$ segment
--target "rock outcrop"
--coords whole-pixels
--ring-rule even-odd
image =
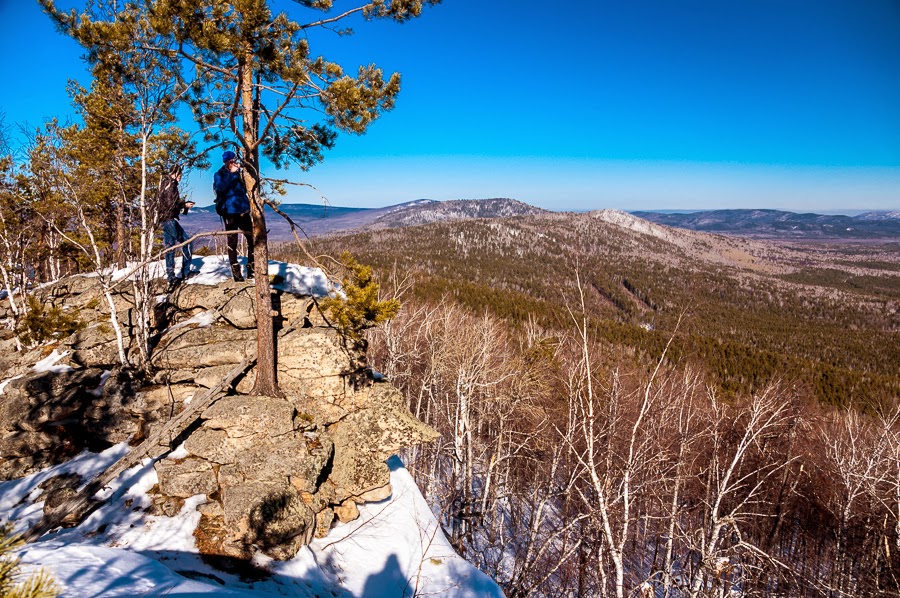
[[[365,366],[365,346],[346,339],[320,315],[314,299],[277,291],[273,296],[278,334],[278,379],[285,398],[250,396],[255,369],[236,382],[235,393],[218,400],[203,411],[197,423],[182,435],[180,449],[155,464],[159,482],[154,490],[156,510],[172,516],[189,496],[207,495],[195,536],[202,553],[245,558],[258,549],[277,559],[289,558],[314,536],[324,536],[336,519],[346,521],[356,517],[356,504],[385,499],[391,492],[385,459],[403,448],[435,438],[437,433],[410,415],[399,392],[387,382],[377,381]],[[90,318],[88,327],[51,348],[64,356],[50,370],[34,371],[30,366],[50,349],[7,358],[8,381],[0,396],[0,480],[20,477],[67,459],[84,449],[98,450],[125,440],[140,441],[183,409],[195,395],[216,385],[234,365],[255,353],[256,337],[252,284],[228,282],[213,286],[189,284],[158,300],[154,314],[153,376],[139,380],[116,365],[117,348],[96,282],[81,276],[41,289],[41,300],[77,310]],[[128,291],[115,295],[116,311],[127,330],[136,314]]]

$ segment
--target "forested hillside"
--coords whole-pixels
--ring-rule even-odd
[[[551,214],[496,220],[469,220],[315,240],[314,253],[335,255],[346,249],[377,268],[384,291],[404,300],[399,316],[370,335],[372,364],[404,392],[411,410],[442,433],[442,438],[405,456],[456,550],[496,579],[509,596],[724,596],[894,596],[900,588],[900,418],[898,414],[898,347],[900,284],[896,244],[785,246],[664,228],[619,212]]]
[[[804,393],[830,405],[874,405],[899,393],[900,343],[895,342],[900,328],[900,262],[897,243],[874,245],[779,245],[658,227],[641,233],[588,214],[549,214],[533,217],[498,220],[470,220],[405,229],[387,230],[316,241],[317,251],[335,254],[347,248],[388,276],[394,270],[410,275],[410,294],[418,300],[436,301],[446,296],[477,313],[486,310],[519,328],[532,317],[549,329],[566,329],[570,323],[567,311],[576,297],[576,273],[584,280],[591,323],[597,337],[617,347],[655,360],[680,320],[684,321],[670,351],[670,360],[695,362],[725,394],[752,392],[777,379],[800,385]]]

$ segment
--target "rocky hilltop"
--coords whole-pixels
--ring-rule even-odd
[[[546,213],[546,211],[513,199],[502,198],[475,200],[458,200],[414,203],[386,213],[364,228],[369,229],[376,229],[406,227],[432,223],[474,218],[502,218],[533,215]]]
[[[334,521],[354,520],[358,504],[390,496],[390,472],[384,460],[404,447],[435,438],[435,432],[408,413],[399,391],[366,368],[365,345],[345,339],[320,313],[315,298],[276,290],[272,301],[278,313],[278,377],[286,398],[250,397],[255,371],[250,367],[177,438],[162,438],[152,454],[156,461],[158,484],[151,492],[156,513],[176,514],[190,496],[205,494],[209,500],[198,507],[202,516],[194,535],[201,553],[245,559],[259,550],[276,559],[290,558],[300,546],[328,533]],[[12,337],[0,341],[0,369],[6,372],[0,391],[0,481],[18,478],[63,462],[86,449],[97,451],[126,441],[133,446],[154,436],[169,421],[190,406],[192,400],[216,387],[235,366],[253,357],[256,345],[252,283],[186,284],[167,296],[160,293],[151,324],[154,332],[151,374],[140,376],[118,366],[116,343],[97,279],[78,275],[36,290],[40,302],[59,307],[78,316],[88,326],[52,345],[17,354]],[[86,480],[64,475],[42,483],[45,515],[63,506]],[[126,330],[136,326],[133,296],[124,284],[114,296],[115,309]]]

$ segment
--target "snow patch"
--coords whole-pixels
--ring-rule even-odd
[[[198,328],[211,326],[218,318],[219,314],[214,310],[208,310],[199,313],[191,317],[168,328],[166,332],[169,332],[187,327],[196,327]]]
[[[103,396],[102,395],[103,388],[111,375],[111,370],[104,370],[101,375],[101,379],[97,388],[87,391],[91,394],[97,397]]]
[[[268,265],[268,276],[279,276],[282,281],[272,285],[273,288],[286,292],[299,295],[319,297],[326,297],[335,290],[334,285],[321,269],[269,260]],[[216,285],[233,278],[229,263],[226,256],[207,256],[192,260],[192,269],[198,272],[187,280],[184,284]],[[247,258],[241,257],[238,261],[242,267],[246,267]]]
[[[356,520],[337,527],[325,538],[314,540],[310,547],[319,563],[329,563],[329,572],[355,596],[374,596],[393,598],[421,595],[451,596],[461,598],[479,598],[502,597],[502,593],[493,580],[456,554],[411,476],[397,456],[387,460],[391,470],[392,497],[383,501],[359,505],[360,517]]]
[[[675,236],[671,231],[664,227],[619,210],[609,209],[606,209],[590,212],[591,216],[599,220],[631,230],[635,232],[664,240],[670,242],[676,242]]]
[[[15,531],[20,534],[39,521],[42,515],[43,502],[33,502],[41,495],[40,484],[54,477],[66,474],[77,474],[86,479],[94,477],[121,458],[128,450],[127,443],[123,442],[98,454],[83,452],[67,462],[20,479],[0,483],[0,520],[15,521]]]
[[[39,361],[32,367],[35,372],[45,372],[62,373],[74,370],[71,366],[65,365],[54,365],[59,361],[66,356],[70,352],[66,351],[61,354],[56,350],[54,349],[50,355]]]
[[[179,460],[184,459],[190,456],[190,454],[185,447],[185,443],[181,443],[176,449],[171,452],[165,457],[166,459]]]
[[[14,380],[19,379],[17,378],[21,378],[24,376],[21,374],[12,377],[1,382],[0,383],[0,395],[2,395],[5,390],[6,385]]]
[[[280,276],[283,282],[271,285],[276,289],[299,295],[325,297],[336,290],[334,284],[321,269],[269,260],[267,274]],[[227,256],[196,256],[191,260],[190,269],[192,276],[181,283],[192,285],[196,284],[213,286],[233,278]],[[124,278],[133,279],[139,270],[135,270],[137,263],[129,263],[125,269],[118,269],[110,272],[113,282]],[[160,260],[146,265],[148,275],[151,279],[166,277],[164,261]],[[181,256],[176,258],[175,272],[181,272]],[[247,257],[239,257],[238,262],[244,269],[247,264]],[[156,296],[156,302],[164,301],[166,295]],[[96,276],[96,272],[84,276]]]

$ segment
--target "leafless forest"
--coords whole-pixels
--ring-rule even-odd
[[[616,595],[725,596],[734,589],[743,595],[840,596],[896,595],[900,562],[900,440],[896,411],[865,415],[853,410],[835,410],[804,401],[777,383],[751,396],[724,402],[691,369],[658,363],[630,372],[615,367],[606,347],[594,341],[574,309],[570,333],[554,339],[535,326],[521,336],[511,334],[494,316],[471,314],[450,304],[408,304],[400,316],[373,336],[374,363],[406,393],[416,414],[442,431],[442,439],[408,456],[421,488],[433,504],[440,506],[444,526],[459,551],[501,582],[510,596]]]
[[[457,550],[500,582],[509,596],[896,596],[900,587],[900,416],[895,395],[838,405],[830,404],[789,370],[743,387],[726,384],[685,338],[695,333],[703,311],[667,308],[664,288],[636,283],[632,295],[643,295],[672,317],[654,331],[663,344],[627,345],[628,334],[611,339],[602,320],[616,318],[604,311],[594,286],[602,277],[594,262],[571,259],[569,270],[541,270],[558,278],[553,307],[521,300],[522,311],[513,314],[489,302],[474,310],[462,293],[422,293],[450,276],[422,245],[460,233],[461,224],[442,229],[423,228],[332,241],[382,265],[382,289],[404,301],[400,316],[371,333],[370,361],[407,395],[412,412],[440,430],[443,438],[405,457]],[[455,253],[454,263],[469,273],[493,258],[496,262],[494,286],[529,288],[513,264],[518,257],[506,246],[507,263],[496,252],[476,258],[473,251]],[[865,320],[863,304],[885,300],[871,294],[840,318]],[[889,311],[885,321],[871,320],[879,333],[897,339]],[[785,250],[778,259],[785,263],[801,259],[801,250]],[[834,289],[809,288],[806,296],[830,297]],[[732,266],[730,276],[747,279],[757,274]],[[827,301],[808,300],[810,311],[827,311]],[[752,338],[753,312],[747,312],[745,338]],[[631,314],[622,313],[616,325],[629,326]],[[404,262],[405,251],[415,254],[418,265]],[[647,261],[658,259],[659,251],[647,251]]]

